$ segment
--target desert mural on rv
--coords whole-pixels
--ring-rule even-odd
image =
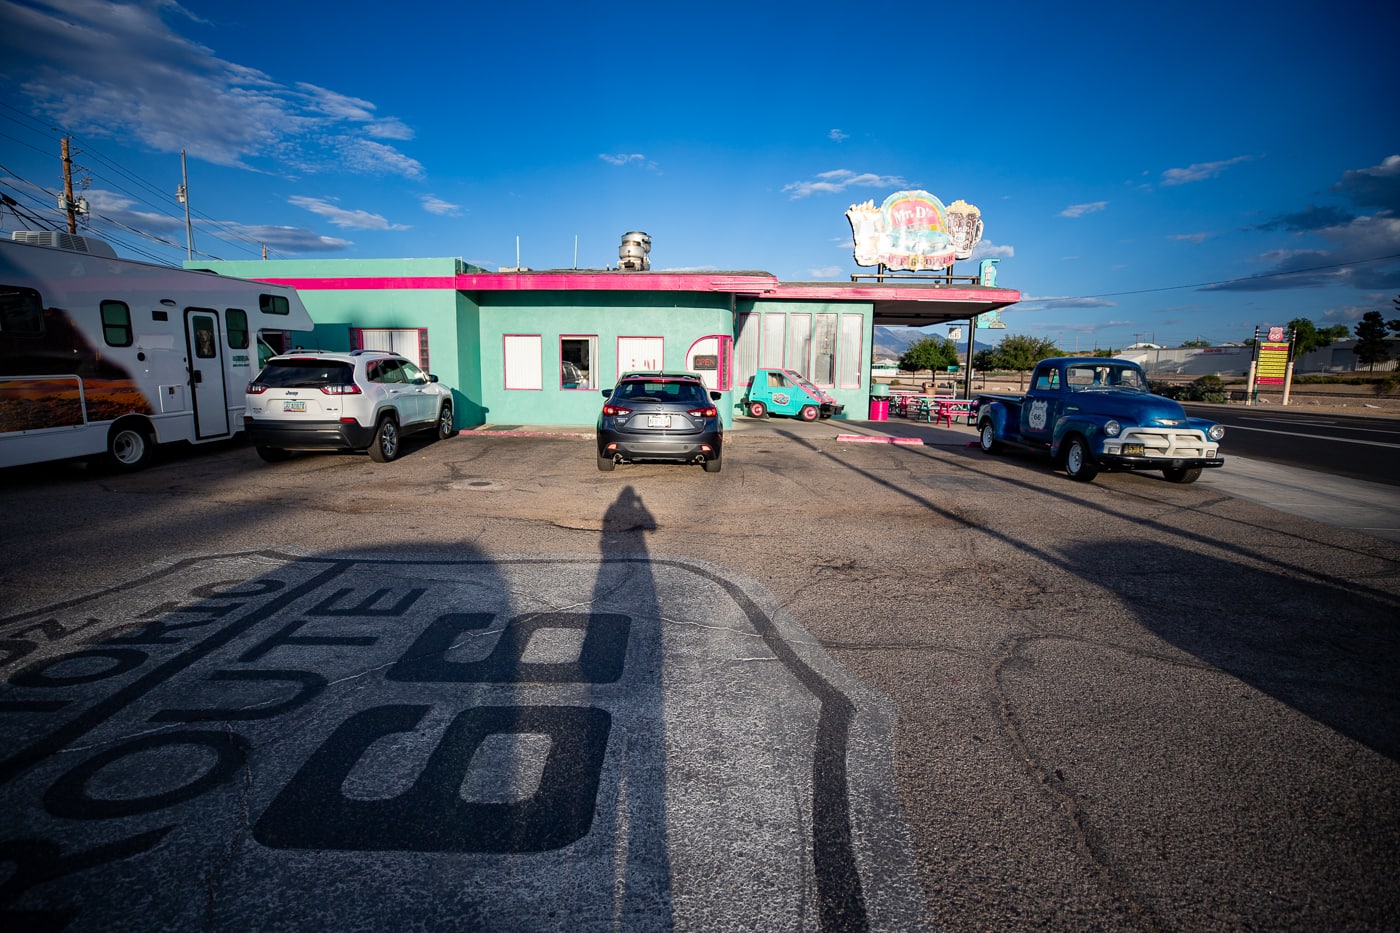
[[[65,310],[49,307],[36,316],[31,310],[38,297],[30,289],[6,289],[0,296],[0,433],[79,425],[89,421],[106,421],[129,413],[156,414],[127,369],[103,357],[75,327]]]

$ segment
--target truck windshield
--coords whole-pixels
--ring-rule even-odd
[[[1112,387],[1146,391],[1148,387],[1140,370],[1129,366],[1099,365],[1084,365],[1068,367],[1066,374],[1066,383],[1072,391],[1094,388]]]

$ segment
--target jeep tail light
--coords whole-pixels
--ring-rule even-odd
[[[603,406],[603,415],[610,417],[628,416],[632,413],[632,409],[608,403]]]
[[[320,391],[324,394],[333,396],[352,395],[362,394],[361,390],[357,385],[351,384],[343,384],[341,385],[331,385],[321,386]]]
[[[245,387],[245,393],[255,395],[264,393],[268,388],[266,385],[258,383],[248,383]]]

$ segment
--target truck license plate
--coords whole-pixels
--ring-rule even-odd
[[[306,408],[306,404],[304,400],[287,400],[283,402],[284,412],[305,412]]]
[[[650,428],[670,428],[670,415],[648,415],[647,420],[647,426]]]
[[[1133,444],[1124,444],[1122,449],[1123,455],[1141,455],[1145,454],[1145,448],[1143,444]]]

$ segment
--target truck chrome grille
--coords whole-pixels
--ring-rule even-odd
[[[1136,443],[1144,445],[1145,456],[1169,458],[1199,458],[1207,456],[1207,451],[1216,447],[1215,443],[1208,441],[1203,431],[1180,428],[1156,428],[1137,427],[1126,430],[1119,439],[1125,444]]]

